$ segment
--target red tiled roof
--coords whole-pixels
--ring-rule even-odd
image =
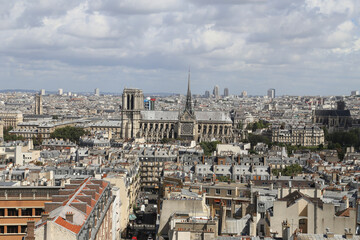
[[[75,233],[79,233],[80,230],[82,226],[72,224],[67,221],[61,217],[59,217],[55,220],[55,224],[56,223],[65,228]]]
[[[345,209],[341,211],[336,213],[336,216],[343,217],[350,217],[350,211],[355,209],[353,208],[348,208],[346,209]]]

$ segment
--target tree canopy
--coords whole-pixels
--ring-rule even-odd
[[[9,133],[14,128],[11,126],[8,127],[3,129],[3,139],[5,142],[10,141],[23,140],[25,139],[21,136],[17,136]]]
[[[86,133],[86,131],[84,129],[77,127],[66,126],[66,127],[56,129],[52,134],[51,132],[51,138],[55,138],[60,139],[60,138],[74,142],[78,143],[81,136],[85,135]]]
[[[204,151],[204,154],[208,156],[212,155],[213,152],[216,151],[216,146],[221,142],[217,141],[214,141],[210,142],[201,142],[200,145]]]
[[[302,167],[298,164],[293,164],[288,166],[287,166],[283,169],[279,170],[277,169],[273,169],[272,172],[274,175],[278,175],[280,171],[283,176],[294,176],[299,174],[302,173]]]

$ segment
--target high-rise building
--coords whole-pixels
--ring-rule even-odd
[[[205,95],[204,96],[205,98],[209,98],[210,96],[210,92],[209,91],[205,91]]]
[[[155,110],[155,103],[156,99],[154,98],[146,97],[148,98],[144,99],[144,108],[147,110]]]
[[[41,115],[43,114],[42,101],[42,95],[38,94],[36,94],[35,99],[35,115]]]
[[[268,90],[267,93],[268,98],[275,98],[275,89],[272,88]]]
[[[224,88],[224,97],[228,97],[229,95],[229,89],[228,88]]]
[[[247,96],[247,92],[246,91],[242,91],[241,96],[242,97],[246,97]]]
[[[61,89],[58,89],[58,95],[63,95],[63,89],[59,88]]]
[[[215,98],[219,98],[219,87],[220,86],[216,85],[213,90],[213,94]]]
[[[40,95],[44,96],[46,93],[45,89],[41,89],[40,91]]]
[[[94,95],[97,96],[101,95],[100,94],[100,92],[99,88],[96,88],[94,91]]]
[[[353,90],[355,91],[351,91],[351,96],[355,96],[359,95],[359,91],[357,90]]]

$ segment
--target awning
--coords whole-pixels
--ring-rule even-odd
[[[134,214],[130,214],[129,216],[129,220],[132,221],[136,219],[136,216]]]
[[[222,200],[218,199],[214,199],[214,202],[220,202]]]

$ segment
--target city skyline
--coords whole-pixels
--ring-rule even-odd
[[[58,1],[55,5],[40,1],[28,2],[19,0],[1,3],[3,19],[1,27],[2,31],[0,66],[2,89],[14,89],[20,87],[27,89],[70,89],[74,91],[91,91],[99,85],[104,93],[117,89],[120,93],[124,87],[135,87],[151,93],[155,87],[158,92],[184,92],[188,65],[192,68],[192,88],[194,92],[202,93],[217,84],[228,87],[231,93],[241,93],[244,89],[251,95],[262,95],[270,88],[275,88],[279,94],[300,95],[343,95],[358,87],[360,72],[358,68],[360,44],[359,25],[359,2],[354,0],[338,1],[230,1],[226,2],[189,0],[155,1],[151,7],[126,1],[121,2],[110,0],[89,2],[82,0],[74,1],[70,4],[66,1]]]

